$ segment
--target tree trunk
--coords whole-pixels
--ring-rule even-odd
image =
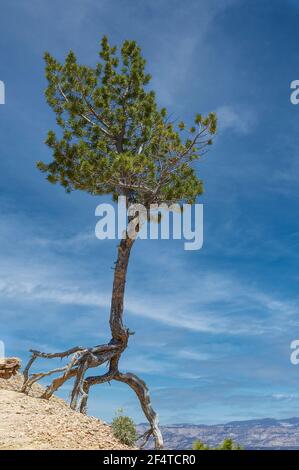
[[[119,343],[125,347],[127,343],[129,334],[129,330],[124,327],[123,322],[124,297],[127,271],[131,249],[135,239],[126,238],[121,240],[118,249],[118,257],[115,265],[114,278],[112,293],[110,317],[110,327],[113,342]]]

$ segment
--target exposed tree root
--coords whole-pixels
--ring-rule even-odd
[[[151,427],[141,437],[141,448],[145,445],[151,435],[153,436],[156,449],[163,449],[163,439],[159,428],[157,416],[151,406],[149,391],[144,381],[143,381],[135,375],[130,373],[121,373],[118,369],[118,361],[123,348],[112,343],[91,348],[76,347],[60,353],[45,353],[34,350],[31,350],[32,355],[24,371],[24,383],[22,389],[23,393],[28,393],[33,384],[45,377],[62,372],[64,373],[55,378],[43,393],[42,398],[47,399],[68,380],[75,377],[75,380],[71,395],[71,400],[70,405],[72,409],[85,413],[87,412],[87,404],[90,387],[94,385],[112,381],[113,380],[125,383],[131,387],[135,392],[139,400],[144,413]],[[43,373],[36,373],[30,374],[30,369],[32,365],[37,358],[63,358],[68,356],[72,356],[66,367],[56,368]],[[100,366],[108,362],[109,366],[108,371],[102,375],[85,377],[88,369]]]
[[[71,408],[86,414],[89,391],[91,386],[114,380],[125,383],[135,391],[143,411],[151,427],[142,435],[142,445],[145,445],[151,435],[154,439],[156,449],[163,449],[163,441],[158,422],[158,418],[151,405],[149,392],[145,382],[132,373],[121,373],[118,368],[119,358],[127,346],[129,337],[132,333],[123,324],[124,295],[127,270],[131,249],[135,239],[129,238],[121,239],[118,249],[118,255],[115,267],[110,316],[110,326],[112,338],[108,344],[99,345],[92,348],[77,347],[58,353],[47,353],[31,350],[32,355],[24,371],[24,382],[22,391],[27,394],[32,385],[39,380],[50,375],[60,373],[47,388],[42,397],[47,399],[69,379],[75,378],[73,389],[71,395]],[[66,366],[54,369],[44,373],[29,374],[31,366],[37,358],[63,358],[71,356],[70,360]],[[108,364],[108,371],[102,375],[86,377],[87,370],[98,367],[106,363]]]
[[[163,440],[161,432],[159,428],[159,423],[157,415],[153,409],[151,403],[149,391],[144,381],[142,380],[134,374],[130,373],[123,373],[117,372],[113,379],[128,384],[135,392],[139,399],[142,408],[145,415],[147,419],[150,424],[150,429],[143,436],[143,441],[141,447],[145,445],[151,435],[153,436],[155,443],[155,448],[159,449],[163,448]]]

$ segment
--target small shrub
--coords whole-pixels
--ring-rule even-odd
[[[199,440],[195,440],[197,441],[194,441],[193,446],[192,445],[193,450],[210,450],[208,446],[203,443],[203,442]]]
[[[234,441],[230,438],[226,438],[219,446],[215,448],[211,448],[204,444],[202,441],[198,440],[194,441],[193,446],[193,450],[243,450],[243,448],[241,445],[234,443]]]
[[[135,445],[137,438],[137,433],[135,424],[131,418],[123,415],[123,409],[119,409],[115,417],[112,422],[112,427],[114,436],[121,442],[126,445],[131,446]]]
[[[238,445],[240,444],[234,443],[234,441],[230,438],[226,438],[223,442],[217,449],[220,450],[243,450],[242,446]]]

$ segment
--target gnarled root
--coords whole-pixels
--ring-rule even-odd
[[[76,347],[60,353],[45,353],[34,350],[31,350],[32,355],[27,365],[24,370],[24,381],[22,389],[23,393],[28,393],[33,384],[45,377],[62,372],[62,374],[55,378],[42,395],[42,398],[49,399],[53,394],[57,390],[68,380],[75,377],[75,381],[71,395],[71,401],[70,405],[72,409],[85,413],[87,412],[87,404],[90,387],[94,385],[114,380],[125,383],[131,387],[135,392],[139,400],[144,413],[149,422],[150,426],[149,430],[142,436],[142,448],[152,434],[155,442],[155,449],[163,449],[163,439],[159,427],[158,418],[151,405],[149,393],[146,383],[132,373],[121,373],[118,369],[118,361],[124,347],[113,342],[102,345],[91,348]],[[64,358],[72,355],[70,360],[66,366],[54,369],[44,373],[39,373],[29,374],[31,366],[37,358]],[[108,371],[102,375],[85,377],[87,370],[93,368],[103,365],[104,363],[108,363],[109,367]]]
[[[159,428],[159,424],[158,417],[152,407],[150,398],[149,391],[144,381],[142,380],[134,374],[130,373],[123,373],[117,372],[113,379],[128,384],[135,392],[140,402],[143,411],[150,425],[150,429],[145,433],[141,437],[142,440],[141,447],[144,447],[148,440],[151,435],[153,436],[155,443],[155,449],[163,449],[163,440],[161,432]]]

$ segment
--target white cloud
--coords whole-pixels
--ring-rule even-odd
[[[242,107],[237,108],[232,106],[220,106],[216,111],[218,119],[218,123],[219,133],[223,132],[227,130],[232,130],[238,133],[243,134],[247,134],[251,132],[255,125],[256,117],[253,111],[249,109]]]
[[[187,372],[183,372],[179,374],[179,377],[183,379],[192,380],[197,380],[202,378],[202,376],[197,374]]]
[[[299,398],[297,394],[283,393],[275,393],[271,395],[273,396],[272,397],[277,400],[287,401],[296,400]]]
[[[211,32],[215,20],[220,13],[234,5],[239,0],[223,0],[220,2],[217,0],[203,0],[200,2],[196,1],[188,2],[188,9],[182,2],[176,2],[175,7],[170,10],[167,4],[160,2],[156,2],[156,18],[154,22],[154,27],[159,33],[151,38],[157,49],[157,53],[151,61],[150,66],[153,76],[153,84],[163,105],[178,105],[176,98],[179,93],[184,91],[188,85],[191,86],[191,80],[197,79],[198,75],[198,69],[204,66],[205,60],[209,53],[207,46],[208,42],[206,38]],[[165,18],[167,18],[167,28],[165,28]],[[180,27],[176,27],[179,23]]]
[[[281,315],[292,315],[297,311],[295,303],[283,301],[243,285],[225,275],[221,276],[213,276],[201,273],[199,282],[184,293],[174,293],[172,297],[162,292],[153,296],[144,294],[133,297],[129,292],[125,303],[126,311],[130,314],[154,320],[167,326],[200,332],[250,335],[274,332],[276,327],[280,328],[280,321],[277,327],[273,321],[269,323],[264,317],[269,313],[281,320]],[[110,290],[99,292],[88,286],[88,281],[76,280],[76,288],[69,274],[61,268],[59,272],[37,267],[25,266],[19,267],[17,262],[10,272],[0,277],[0,291],[2,299],[11,299],[23,302],[51,302],[64,305],[76,305],[94,308],[101,307],[108,310],[110,305]],[[206,356],[186,350],[180,353],[196,360],[204,360]],[[260,310],[266,314],[258,318],[254,313]],[[202,296],[198,294],[198,289],[201,285]]]
[[[205,361],[210,359],[211,358],[211,354],[207,353],[204,353],[189,349],[184,349],[179,351],[178,351],[177,355],[181,358],[187,359],[193,361]]]

